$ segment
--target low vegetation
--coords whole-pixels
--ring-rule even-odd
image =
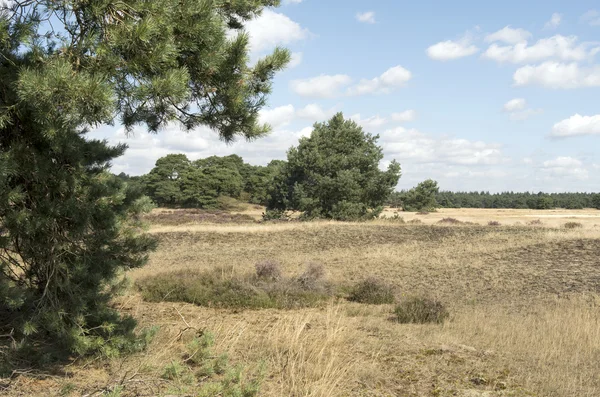
[[[127,272],[134,286],[112,301],[115,308],[138,319],[141,327],[160,326],[144,352],[123,357],[101,358],[71,364],[68,378],[56,375],[42,379],[34,372],[0,380],[0,390],[10,397],[21,395],[74,395],[120,393],[121,397],[144,395],[237,395],[258,391],[258,396],[303,396],[394,395],[408,390],[415,396],[482,395],[596,397],[600,391],[596,376],[600,369],[597,352],[600,348],[597,284],[600,237],[590,217],[581,229],[548,229],[544,226],[487,227],[486,211],[459,212],[465,221],[480,219],[481,225],[436,225],[437,219],[456,216],[444,210],[421,219],[429,225],[381,221],[354,223],[310,222],[276,223],[202,223],[174,226],[154,225],[149,231],[160,243],[146,267]],[[547,226],[564,225],[565,220],[544,220]],[[243,304],[228,292],[232,290],[245,299]],[[525,225],[528,216],[517,219]]]
[[[312,263],[307,266],[305,271],[296,276],[284,278],[275,262],[262,262],[257,264],[255,273],[237,274],[233,268],[219,268],[201,272],[188,271],[170,272],[144,278],[137,281],[136,285],[144,299],[153,302],[186,302],[201,306],[220,308],[247,309],[263,309],[267,308],[286,309],[321,306],[335,294],[333,288],[324,278],[324,271],[322,265]]]
[[[449,317],[449,313],[445,306],[439,301],[427,298],[417,297],[413,297],[402,300],[395,308],[394,311],[395,319],[400,323],[416,323],[420,324],[431,323],[442,323]]]
[[[377,305],[394,303],[395,299],[393,287],[382,280],[372,277],[370,277],[358,283],[352,287],[348,296],[348,300],[359,303],[372,304]]]
[[[583,227],[583,225],[581,223],[577,222],[568,222],[563,225],[565,229],[578,229]]]

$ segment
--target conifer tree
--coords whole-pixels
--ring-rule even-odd
[[[401,174],[400,166],[394,159],[385,171],[379,170],[379,164],[383,157],[383,149],[377,145],[378,135],[372,135],[366,132],[352,120],[345,120],[342,114],[338,113],[329,121],[322,123],[316,123],[310,137],[302,138],[297,147],[292,147],[288,152],[288,162],[283,164],[270,189],[268,209],[276,211],[294,210],[302,212],[305,218],[329,218],[339,220],[362,220],[376,217],[383,210],[383,205],[398,182]]]
[[[270,91],[272,78],[289,60],[289,51],[279,48],[249,67],[248,35],[243,32],[244,22],[258,15],[264,7],[275,6],[278,0],[38,0],[16,0],[4,3],[0,12],[0,335],[11,332],[15,341],[25,345],[42,341],[61,345],[68,351],[82,354],[98,350],[112,352],[123,346],[131,326],[108,307],[114,277],[126,269],[142,265],[155,241],[142,234],[138,214],[149,207],[140,190],[108,173],[111,160],[125,153],[125,145],[113,146],[104,141],[89,139],[86,132],[98,125],[120,123],[129,131],[140,125],[153,132],[174,121],[189,129],[204,125],[218,131],[225,142],[240,136],[250,139],[264,135],[270,128],[258,122],[258,115]]]

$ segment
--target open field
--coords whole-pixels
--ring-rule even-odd
[[[424,224],[407,224],[388,219],[364,223],[299,222],[262,224],[239,220],[211,223],[204,218],[184,224],[167,221],[154,224],[150,230],[161,242],[146,267],[128,273],[133,285],[114,304],[137,319],[142,327],[157,325],[161,327],[147,352],[120,359],[89,360],[72,363],[50,374],[28,373],[0,382],[6,395],[107,395],[119,385],[121,396],[197,396],[197,382],[161,378],[167,364],[182,361],[185,346],[200,330],[215,333],[215,354],[228,353],[231,362],[243,364],[248,378],[264,363],[265,373],[259,396],[522,396],[591,397],[600,395],[600,229],[600,211],[464,210],[443,210],[428,215],[400,214],[407,221],[417,218]],[[144,302],[134,284],[146,278],[184,271],[192,276],[200,271],[221,268],[236,275],[252,272],[256,263],[267,260],[279,262],[285,275],[298,275],[308,263],[321,263],[326,270],[326,279],[344,288],[373,275],[392,284],[398,301],[410,296],[432,297],[444,303],[451,315],[444,324],[400,324],[391,320],[393,305],[367,305],[336,299],[314,308],[287,310],[258,310],[218,309],[179,302]],[[447,217],[480,224],[437,225],[437,221]],[[580,222],[582,227],[568,230],[561,226],[568,222]],[[245,214],[260,217],[260,208],[251,208]],[[492,220],[502,223],[501,227],[486,226]]]

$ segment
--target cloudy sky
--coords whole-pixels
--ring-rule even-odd
[[[284,159],[288,148],[297,143],[299,137],[309,135],[314,122],[325,120],[338,110],[360,123],[367,131],[378,134],[385,153],[383,166],[393,158],[402,163],[403,173],[398,189],[410,187],[427,178],[436,179],[446,190],[535,191],[600,191],[600,5],[592,1],[524,1],[507,0],[500,2],[464,1],[435,1],[283,0],[280,8],[268,10],[246,27],[251,36],[252,55],[255,60],[280,44],[293,51],[293,63],[275,79],[273,94],[261,117],[274,127],[271,136],[250,143],[242,141],[227,145],[219,141],[216,134],[205,128],[187,134],[174,125],[154,136],[140,130],[128,138],[119,126],[99,128],[90,135],[116,142],[126,142],[130,148],[125,156],[114,162],[113,171],[138,175],[148,172],[158,158],[169,153],[185,153],[192,159],[215,155],[238,154],[252,164],[266,164],[272,159]]]

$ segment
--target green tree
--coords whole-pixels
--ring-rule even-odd
[[[592,207],[600,210],[600,194],[595,194],[592,198],[591,204],[592,202]]]
[[[379,164],[383,157],[382,148],[376,145],[378,136],[367,133],[353,121],[343,119],[343,114],[339,113],[327,122],[315,124],[311,136],[300,140],[299,145],[288,150],[288,162],[283,164],[280,171],[275,177],[268,205],[269,210],[292,210],[301,211],[306,218],[330,218],[340,220],[352,220],[376,217],[381,211],[385,201],[400,179],[400,165],[393,160],[386,172],[379,170]]]
[[[191,163],[185,154],[170,154],[157,160],[153,169],[143,178],[145,183],[147,193],[152,199],[156,203],[161,206],[170,206],[181,205],[184,200],[184,195],[181,188],[181,178],[191,169]]]
[[[270,91],[273,75],[289,61],[289,51],[280,48],[249,67],[248,37],[243,31],[243,23],[259,14],[264,7],[278,4],[277,0],[204,1],[198,0],[163,1],[67,0],[17,0],[0,12],[0,253],[0,334],[11,332],[20,345],[43,339],[78,354],[121,347],[132,323],[122,320],[107,304],[115,276],[125,269],[142,265],[154,240],[140,233],[139,213],[149,207],[140,190],[107,172],[112,159],[123,154],[126,148],[87,138],[88,128],[120,121],[129,132],[138,124],[153,132],[173,121],[190,130],[203,124],[217,131],[226,142],[237,136],[256,138],[268,132],[269,126],[258,123],[258,115]]]
[[[420,183],[414,188],[405,193],[402,201],[403,209],[406,211],[434,211],[438,206],[436,199],[439,189],[437,182],[433,180],[429,179]]]

